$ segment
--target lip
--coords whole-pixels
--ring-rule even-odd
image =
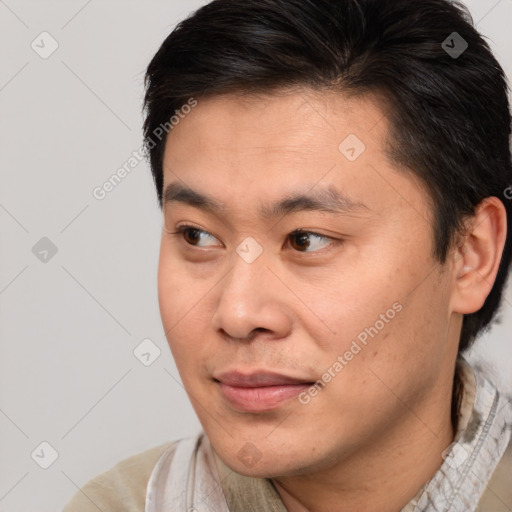
[[[236,371],[221,374],[214,379],[219,387],[221,394],[235,410],[246,412],[261,412],[270,411],[279,407],[285,402],[295,397],[310,387],[313,383],[307,380],[271,372],[255,372],[247,374]]]

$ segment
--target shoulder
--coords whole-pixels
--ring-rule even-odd
[[[503,456],[497,466],[489,482],[478,506],[477,512],[507,512],[512,510],[512,489],[511,485],[512,465],[512,440],[508,446]]]
[[[101,510],[112,512],[144,512],[146,490],[147,484],[152,471],[161,456],[165,451],[174,447],[177,442],[171,442],[153,448],[125,459],[117,464],[109,470],[95,477],[79,490],[62,512],[97,512]]]

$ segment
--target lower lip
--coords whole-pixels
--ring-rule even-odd
[[[232,406],[237,409],[246,412],[260,412],[269,411],[277,408],[284,402],[299,395],[302,392],[307,390],[312,385],[308,384],[288,384],[260,387],[238,387],[232,386],[219,382],[219,387],[223,395]]]

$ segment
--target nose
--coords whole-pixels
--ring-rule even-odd
[[[212,326],[216,331],[230,338],[249,341],[255,337],[257,333],[265,333],[268,338],[282,338],[290,334],[292,327],[292,318],[286,305],[286,297],[278,283],[274,274],[267,268],[264,258],[261,257],[251,263],[245,261],[237,255],[233,255],[235,262],[231,270],[221,282],[220,290],[212,320]]]

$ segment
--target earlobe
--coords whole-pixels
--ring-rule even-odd
[[[478,206],[473,217],[468,219],[466,231],[454,255],[455,278],[454,291],[452,297],[452,311],[461,314],[470,314],[479,310],[483,305],[493,286],[499,267],[505,243],[507,228],[505,207],[497,197],[490,197],[483,200]]]

